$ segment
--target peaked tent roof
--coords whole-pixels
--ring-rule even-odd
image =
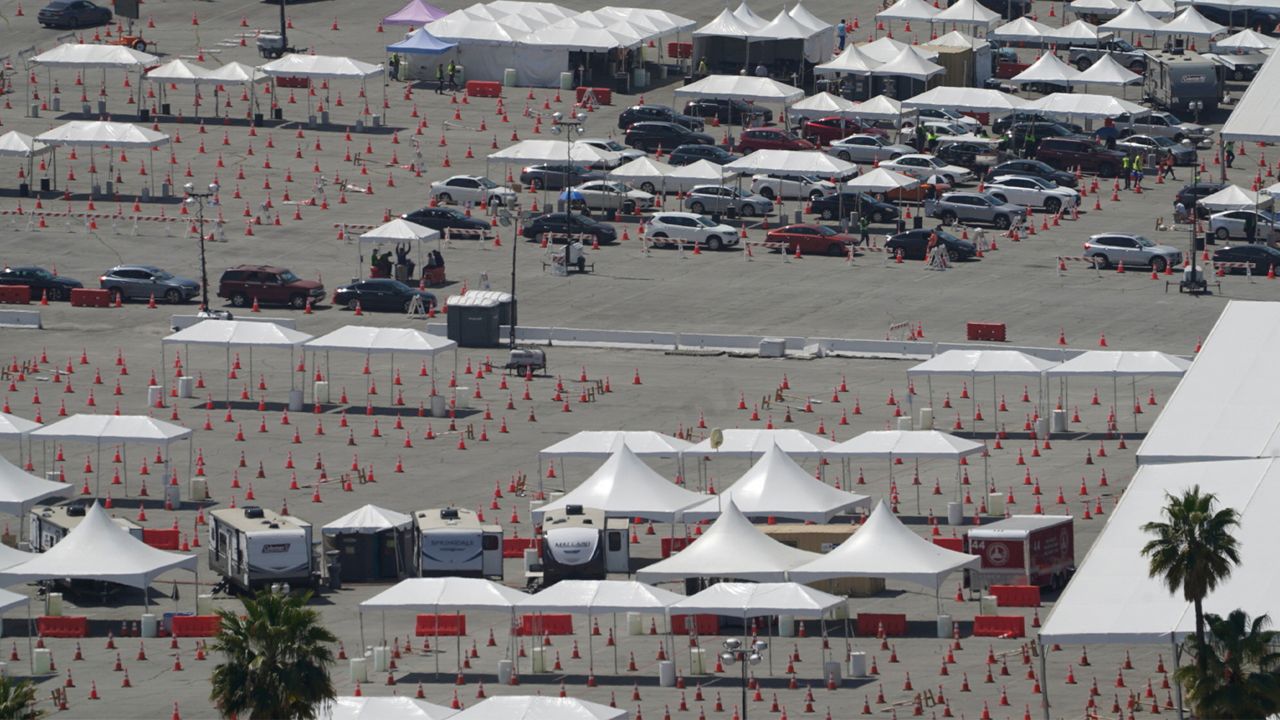
[[[882,63],[866,53],[856,45],[848,45],[841,53],[828,62],[817,65],[814,69],[815,74],[846,73],[858,75],[867,75]],[[808,100],[796,104],[792,109],[805,102]]]
[[[1271,57],[1265,62],[1238,102],[1220,131],[1224,140],[1274,142],[1280,133],[1280,93],[1274,91],[1280,79],[1280,53],[1272,53]]]
[[[508,609],[525,598],[527,594],[492,581],[476,578],[442,577],[438,578],[411,578],[403,580],[360,604],[361,611],[368,609],[374,610],[397,609],[435,610],[447,609],[453,611],[489,609]]]
[[[0,590],[0,613],[5,612],[15,607],[29,603],[29,597],[7,590]]]
[[[0,570],[6,569],[27,561],[36,557],[37,553],[26,552],[0,543]],[[8,607],[0,607],[1,612]]]
[[[361,242],[396,242],[427,239],[439,236],[438,231],[426,227],[400,218],[396,218],[360,235]]]
[[[985,39],[977,38],[957,30],[953,30],[923,44],[921,48],[952,48],[975,49],[986,47],[990,44]]]
[[[1166,25],[1151,15],[1137,3],[1132,3],[1115,17],[1100,25],[1100,29],[1117,31],[1146,33],[1161,32]]]
[[[327,535],[357,533],[370,534],[396,529],[404,529],[413,525],[413,516],[369,504],[367,504],[349,513],[322,526],[322,533]]]
[[[743,174],[774,173],[791,173],[812,174],[822,177],[845,175],[857,169],[856,165],[818,150],[784,150],[762,149],[726,164],[724,169]]]
[[[339,696],[331,702],[320,706],[316,716],[318,720],[442,720],[456,714],[456,710],[444,706],[405,696]]]
[[[1176,11],[1174,4],[1169,0],[1139,0],[1138,4],[1145,10],[1154,17],[1162,19],[1173,15]]]
[[[966,25],[990,25],[1000,19],[1000,14],[981,5],[975,0],[959,0],[948,7],[942,10],[932,18],[935,23],[942,22],[948,22]]]
[[[884,95],[878,95],[857,105],[852,115],[863,118],[897,120],[901,118],[902,109],[900,101]]]
[[[60,439],[93,442],[105,441],[109,442],[150,444],[165,443],[189,437],[193,434],[191,429],[147,416],[137,415],[118,415],[75,414],[34,431],[29,435],[34,438]]]
[[[676,168],[668,164],[659,162],[646,155],[635,159],[609,171],[609,178],[620,180],[644,181],[646,180],[655,182],[659,181]]]
[[[627,431],[600,430],[596,431],[580,431],[541,450],[538,455],[545,457],[607,457],[612,455],[621,445],[625,445],[631,452],[638,456],[675,457],[693,445],[688,441],[654,431]]]
[[[169,135],[130,123],[107,121],[91,121],[77,120],[67,122],[57,127],[40,134],[35,139],[50,145],[87,146],[102,146],[132,148],[140,148],[166,144],[171,140]]]
[[[260,66],[263,73],[272,76],[303,76],[325,78],[365,78],[383,73],[383,66],[364,62],[347,57],[290,53],[278,59]]]
[[[199,560],[198,556],[162,551],[149,546],[112,521],[106,510],[95,502],[87,511],[83,520],[53,547],[27,561],[0,571],[0,582],[6,584],[63,578],[108,581],[145,589],[153,578],[168,570],[177,568],[195,571]]]
[[[858,45],[860,51],[880,63],[888,62],[898,56],[904,49],[912,46],[887,36],[883,36],[871,42]],[[931,60],[936,58],[938,53],[922,46],[916,46],[922,56]]]
[[[923,80],[943,72],[944,67],[926,59],[913,47],[906,47],[897,56],[876,68],[870,73],[874,76],[900,76]]]
[[[991,36],[1002,40],[1035,42],[1040,40],[1044,37],[1052,34],[1053,29],[1046,25],[1042,24],[1024,16],[998,27],[991,31]]]
[[[807,564],[791,570],[788,576],[793,581],[806,582],[845,577],[875,577],[890,578],[913,583],[937,590],[945,577],[958,569],[976,566],[981,562],[979,557],[950,550],[937,545],[911,531],[891,512],[887,504],[881,500],[866,521],[855,533],[830,552]]]
[[[1058,28],[1053,28],[1049,37],[1056,41],[1065,43],[1070,42],[1085,44],[1091,43],[1096,44],[1101,37],[1105,37],[1111,33],[1100,33],[1097,26],[1093,25],[1082,19],[1078,19]]]
[[[0,156],[7,156],[28,157],[45,153],[51,151],[52,147],[36,140],[31,136],[12,129],[0,136]]]
[[[15,415],[4,413],[0,413],[0,436],[24,435],[41,427],[41,424]]]
[[[1238,185],[1232,184],[1201,199],[1198,203],[1207,209],[1215,211],[1235,210],[1254,207],[1257,199]]]
[[[441,54],[457,47],[456,43],[448,42],[436,37],[425,28],[417,28],[408,37],[398,42],[385,46],[386,51],[393,52],[424,55]]]
[[[872,170],[852,179],[845,184],[849,187],[870,192],[887,192],[898,188],[909,189],[916,186],[920,183],[916,178],[901,174],[891,170],[877,167]]]
[[[1133,4],[1130,0],[1074,0],[1067,6],[1078,15],[1090,15],[1113,16],[1118,14]]]
[[[1188,6],[1178,15],[1164,24],[1161,34],[1185,35],[1208,38],[1226,31],[1227,27],[1207,19],[1193,6]]]
[[[789,108],[790,112],[797,115],[814,116],[841,115],[852,111],[857,106],[854,102],[824,91],[808,97],[794,104]],[[815,68],[815,72],[822,73]]]
[[[609,613],[649,611],[660,611],[686,597],[663,589],[635,581],[609,580],[562,580],[521,601],[517,606],[520,611],[587,613]]]
[[[1182,377],[1191,366],[1191,361],[1166,353],[1155,351],[1104,351],[1099,350],[1085,352],[1049,370],[1048,375],[1153,376]]]
[[[305,343],[304,348],[312,350],[356,351],[371,354],[409,353],[432,356],[442,351],[456,349],[456,342],[427,332],[410,328],[388,328],[359,325],[348,325]]]
[[[1136,115],[1143,115],[1149,113],[1150,109],[1136,103],[1109,95],[1085,93],[1053,93],[1028,103],[1028,109],[1050,115],[1099,119],[1113,117],[1125,113]]]
[[[693,37],[729,37],[743,39],[751,38],[758,27],[744,22],[737,17],[726,7],[718,16],[693,32]]]
[[[948,350],[912,367],[908,371],[908,375],[1006,375],[1037,376],[1060,363],[1047,360],[1018,351],[994,350]]]
[[[176,343],[239,346],[275,346],[280,347],[301,345],[313,336],[272,323],[247,321],[207,319],[163,338],[161,343]]]
[[[705,496],[680,487],[668,481],[650,467],[625,445],[621,445],[596,471],[573,490],[533,510],[535,523],[547,512],[562,509],[571,504],[602,511],[609,517],[639,517],[662,522],[672,522],[681,518],[681,511],[702,501]]]
[[[939,13],[939,9],[922,0],[897,0],[891,6],[875,14],[878,20],[929,20],[933,18]]]
[[[1270,50],[1275,48],[1280,41],[1257,32],[1248,27],[1227,37],[1214,42],[1213,47],[1217,50]]]
[[[712,614],[747,618],[769,615],[787,615],[804,618],[822,618],[833,609],[847,603],[847,598],[831,594],[793,582],[760,583],[721,582],[713,585],[672,605],[671,613]]]
[[[687,522],[717,517],[725,504],[731,503],[747,517],[759,519],[777,517],[803,521],[828,522],[837,514],[867,503],[868,497],[837,489],[817,479],[774,445],[745,473],[719,494],[709,497],[696,506],[684,511],[683,517]]]
[[[803,40],[815,35],[818,31],[799,22],[783,9],[771,20],[752,34],[758,39],[777,40]]]
[[[685,454],[730,457],[748,457],[761,455],[776,446],[792,457],[816,458],[836,443],[820,436],[796,429],[779,429],[769,430],[748,428],[746,429],[726,429],[722,431],[723,442],[718,449],[712,449],[709,437],[698,443],[689,449]]]
[[[389,25],[407,25],[420,26],[447,16],[448,12],[423,0],[409,0],[409,2],[399,10],[383,18],[381,23]]]
[[[112,68],[140,68],[155,65],[160,61],[158,57],[121,45],[99,44],[79,44],[65,43],[31,58],[31,63],[49,66]]]
[[[621,158],[618,153],[602,150],[586,143],[574,143],[570,146],[567,140],[539,140],[529,139],[515,143],[489,155],[489,160],[499,160],[521,162],[570,162],[578,164],[594,164],[599,163],[612,164]]]
[[[746,0],[742,0],[738,7],[733,11],[733,15],[741,22],[752,28],[758,28],[764,26],[768,21],[758,15],[747,5]]]
[[[1100,58],[1084,70],[1079,72],[1074,83],[1079,85],[1096,84],[1108,86],[1120,86],[1142,82],[1143,76],[1132,72],[1123,66],[1113,57],[1109,54],[1103,54]]]
[[[825,455],[832,457],[849,457],[921,459],[952,459],[982,453],[984,444],[957,437],[953,435],[934,430],[905,431],[901,430],[864,432],[831,448]]]
[[[734,172],[725,170],[722,166],[705,159],[701,159],[688,165],[676,166],[666,173],[665,177],[675,181],[688,180],[700,181],[707,180],[721,181],[720,180],[736,176]]]
[[[208,80],[209,69],[192,62],[180,58],[176,58],[147,72],[145,76],[147,79],[179,83],[194,83]]]
[[[218,68],[208,71],[207,75],[208,79],[230,84],[241,84],[265,82],[270,78],[258,68],[243,63],[232,61]]]
[[[70,495],[75,488],[67,483],[48,481],[30,474],[0,454],[0,512],[20,517],[24,517],[33,504],[49,497]]]
[[[1002,113],[1012,112],[1024,108],[1028,102],[1021,98],[996,89],[966,88],[947,86],[938,86],[901,102],[903,108],[933,108],[937,109],[963,107],[970,111],[979,112]]]
[[[1077,82],[1080,71],[1060,59],[1054,53],[1046,52],[1034,63],[1010,79],[1013,83],[1031,83],[1035,82],[1044,83],[1071,84]]]
[[[801,2],[797,2],[788,13],[793,18],[803,25],[817,31],[821,31],[834,28],[833,24],[821,19],[806,8]]]
[[[736,99],[759,102],[780,102],[789,103],[803,98],[805,93],[802,89],[765,77],[734,75],[710,75],[688,85],[675,89],[675,97],[704,97]]]
[[[635,577],[643,582],[678,581],[693,577],[715,577],[754,581],[784,581],[788,570],[820,557],[816,554],[787,546],[762,533],[730,502],[725,507],[716,521],[699,537],[678,553],[638,571]]]
[[[451,720],[625,720],[629,715],[628,711],[579,699],[542,696],[494,696],[482,701],[451,716]]]

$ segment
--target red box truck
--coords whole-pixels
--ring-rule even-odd
[[[1072,516],[1018,515],[986,525],[975,527],[965,535],[966,551],[981,558],[981,566],[971,572],[970,587],[984,588],[993,585],[1035,585],[1043,587],[1060,588],[1065,585],[1074,569],[1074,529]]]

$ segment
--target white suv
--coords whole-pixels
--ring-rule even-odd
[[[457,175],[444,180],[431,183],[430,190],[430,197],[442,203],[467,203],[478,204],[484,201],[490,205],[509,205],[517,198],[516,194],[512,189],[499,185],[487,177],[471,175]]]
[[[792,174],[759,174],[752,177],[751,192],[772,199],[780,196],[785,199],[804,199],[815,200],[836,191],[836,185],[830,181],[813,176]]]
[[[622,158],[618,164],[620,165],[646,155],[643,151],[627,147],[615,140],[604,138],[587,138],[577,140],[574,142],[594,147],[602,151],[615,153]]]
[[[674,239],[695,243],[709,250],[719,250],[737,246],[739,241],[738,233],[733,227],[725,224],[716,224],[703,215],[687,212],[658,212],[651,217],[647,224],[647,235],[654,240]]]

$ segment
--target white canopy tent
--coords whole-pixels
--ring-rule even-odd
[[[1276,59],[1280,54],[1274,53],[1263,65],[1232,111],[1221,131],[1222,141],[1251,142],[1275,142],[1280,139],[1280,94],[1274,91],[1280,82],[1280,63]]]
[[[1023,109],[1028,102],[1019,97],[995,89],[965,88],[946,86],[939,86],[903,101],[901,106],[905,109],[931,108],[936,109],[952,109],[961,107],[968,111],[982,113],[1005,114]]]
[[[1104,54],[1099,59],[1077,75],[1074,84],[1086,86],[1093,84],[1116,87],[1133,84],[1140,84],[1143,80],[1143,76],[1127,69],[1109,54]]]
[[[128,467],[127,452],[129,445],[149,445],[165,448],[166,479],[169,475],[172,459],[168,450],[172,443],[184,439],[191,440],[193,431],[184,427],[147,416],[135,415],[109,415],[75,414],[31,432],[29,437],[35,440],[75,441],[93,443],[97,449],[94,466],[98,471],[95,476],[95,495],[99,495],[102,471],[101,452],[103,443],[121,445],[125,490],[127,494]],[[189,465],[191,453],[189,444]]]
[[[929,406],[934,408],[932,378],[936,376],[968,377],[970,385],[976,386],[971,397],[974,410],[970,417],[976,415],[977,403],[976,383],[979,378],[991,377],[992,381],[992,403],[990,416],[993,428],[999,429],[998,382],[1001,377],[1028,379],[1033,377],[1036,381],[1038,397],[1043,400],[1043,373],[1059,363],[1017,351],[993,350],[948,350],[908,369],[908,376],[922,376],[927,379],[928,385]]]
[[[871,71],[871,75],[877,77],[904,77],[919,81],[926,81],[930,78],[946,71],[943,67],[927,59],[913,47],[905,48],[896,56]]]
[[[159,57],[122,45],[108,44],[85,44],[65,43],[28,59],[29,64],[46,67],[47,95],[53,95],[52,69],[75,69],[83,73],[96,69],[101,70],[101,87],[105,90],[107,70],[114,70],[136,73],[137,85],[140,86],[145,68],[159,63]],[[31,99],[31,86],[29,83],[27,93],[28,104]]]
[[[80,579],[112,582],[142,589],[145,603],[149,607],[148,587],[154,578],[172,569],[186,569],[198,575],[198,557],[152,548],[112,521],[106,510],[96,502],[88,508],[82,521],[51,548],[26,561],[0,571],[0,581],[7,585],[53,579]]]
[[[854,102],[827,92],[820,92],[794,104],[789,109],[790,113],[797,116],[808,117],[844,116],[851,113],[856,106]],[[817,67],[814,72],[818,72]]]
[[[441,234],[436,230],[413,223],[402,218],[396,218],[360,235],[357,247],[357,255],[358,277],[363,277],[364,271],[367,264],[364,259],[364,245],[373,244],[393,243],[397,245],[404,243],[417,244],[419,260],[421,266],[421,253],[423,241],[439,238]]]
[[[896,124],[900,123],[902,112],[901,102],[893,98],[883,95],[877,95],[869,100],[859,103],[851,113],[854,117],[871,120],[889,120]]]
[[[805,618],[822,618],[828,616],[832,610],[848,603],[847,598],[820,591],[794,582],[763,582],[759,583],[723,582],[713,585],[691,596],[681,599],[670,606],[671,613],[724,615],[744,618],[781,615]]]
[[[754,40],[754,33],[765,23],[742,19],[726,6],[716,17],[692,33],[694,44],[694,55],[698,57],[732,57],[740,47],[743,58],[743,67],[746,68],[750,57],[750,45]],[[747,8],[744,2],[741,7]]]
[[[17,439],[19,451],[19,463],[23,462],[25,457],[29,458],[30,449],[28,444],[24,450],[23,438],[27,438],[30,432],[41,427],[39,423],[14,415],[0,412],[0,437],[13,437]],[[28,465],[31,460],[27,459]]]
[[[722,578],[764,582],[785,580],[787,571],[814,559],[820,555],[787,546],[762,533],[730,502],[723,509],[719,517],[707,530],[684,549],[670,557],[639,570],[635,575],[640,582],[682,581],[689,578]]]
[[[693,445],[688,441],[654,431],[596,430],[586,430],[578,432],[539,451],[539,476],[543,474],[542,464],[544,460],[554,464],[559,458],[561,466],[561,475],[564,476],[564,459],[569,458],[582,458],[605,459],[610,458],[620,446],[624,445],[639,457],[676,458],[679,472],[683,473],[683,452]]]
[[[451,716],[450,720],[625,720],[631,715],[628,711],[574,698],[539,696],[495,696],[486,699]]]
[[[749,27],[756,29],[766,24],[768,21],[761,17],[750,8],[745,0],[743,0],[733,12],[734,17]]]
[[[1149,108],[1123,99],[1108,95],[1081,93],[1054,93],[1030,102],[1027,109],[1051,116],[1066,117],[1081,117],[1091,119],[1104,119],[1126,113],[1141,115],[1149,113]]]
[[[725,170],[746,175],[763,173],[776,174],[791,174],[814,175],[820,177],[838,177],[845,176],[857,170],[857,165],[840,159],[818,150],[781,150],[761,149],[724,165]]]
[[[1104,17],[1114,17],[1133,4],[1130,0],[1073,0],[1067,7],[1078,16],[1093,15]]]
[[[1208,38],[1221,34],[1226,31],[1227,27],[1207,19],[1193,6],[1188,6],[1175,17],[1164,24],[1159,33],[1170,35],[1183,35],[1191,37]]]
[[[529,139],[513,144],[489,155],[486,162],[501,161],[509,164],[532,163],[568,163],[576,165],[615,165],[621,159],[618,153],[600,149],[585,143],[570,143],[565,140],[537,140]]]
[[[220,111],[221,103],[218,102],[218,94],[224,90],[225,86],[232,85],[249,86],[245,91],[250,98],[252,110],[256,111],[259,107],[259,94],[254,86],[271,81],[269,76],[256,67],[235,61],[231,61],[219,67],[207,71],[206,77],[209,82],[214,83],[214,97],[215,113]]]
[[[1196,203],[1213,212],[1251,208],[1258,202],[1252,194],[1235,184],[1231,184],[1226,187],[1203,198]]]
[[[12,129],[0,136],[0,157],[18,157],[26,160],[26,169],[25,174],[28,179],[33,178],[34,158],[52,151],[53,147],[35,139],[31,136]]]
[[[1070,85],[1076,83],[1081,72],[1059,58],[1053,53],[1045,51],[1037,61],[1018,74],[1011,78],[1011,82],[1019,84],[1034,83],[1039,83],[1061,85]]]
[[[69,495],[76,489],[70,484],[50,481],[34,476],[0,455],[0,511],[25,520],[19,526],[20,532],[26,524],[25,519],[28,512],[34,504],[48,498]]]
[[[307,340],[302,345],[303,351],[311,351],[313,365],[316,361],[315,352],[325,353],[325,376],[330,375],[330,352],[363,353],[367,361],[372,355],[388,355],[388,370],[390,382],[394,384],[396,354],[430,358],[432,378],[436,375],[435,356],[442,352],[453,351],[455,370],[457,365],[457,343],[446,338],[411,328],[388,328],[359,325],[347,325],[319,337]],[[368,401],[369,389],[367,384],[366,389]]]
[[[793,17],[784,9],[780,9],[778,13],[772,20],[753,32],[759,51],[756,56],[764,55],[763,59],[773,59],[779,57],[793,57],[798,50],[808,62],[817,62],[829,57],[833,48],[831,34],[824,30],[818,30],[803,23]]]
[[[915,48],[922,57],[932,61],[938,57],[938,53],[930,48],[923,46],[913,46],[885,35],[871,42],[858,45],[860,51],[877,62],[882,64],[888,62],[901,54],[904,49]]]
[[[1274,49],[1280,41],[1257,32],[1250,28],[1245,28],[1227,37],[1214,41],[1210,48],[1216,52],[1238,52],[1269,51]]]
[[[933,590],[940,614],[939,590],[945,578],[957,570],[980,565],[980,557],[950,550],[937,545],[911,531],[891,511],[882,499],[868,518],[853,535],[834,549],[809,563],[789,570],[788,579],[805,583],[829,579],[851,577],[875,577],[910,582]]]
[[[850,180],[845,184],[849,188],[871,193],[883,193],[898,189],[908,189],[916,187],[920,182],[916,178],[882,168],[876,168],[870,171]]]
[[[702,159],[687,165],[678,166],[670,170],[664,177],[659,191],[664,193],[687,191],[695,186],[705,184],[722,184],[738,174],[706,159]]]
[[[1100,25],[1098,29],[1119,32],[1126,32],[1142,34],[1155,34],[1161,32],[1164,28],[1165,24],[1150,14],[1137,3],[1132,3],[1115,17]]]
[[[675,97],[683,99],[704,97],[726,99],[737,99],[749,102],[789,104],[803,98],[805,93],[802,89],[765,77],[738,75],[710,75],[702,79],[678,88],[674,92]]]
[[[1096,45],[1110,33],[1099,33],[1097,26],[1093,25],[1082,19],[1078,19],[1061,27],[1052,29],[1049,38],[1054,42],[1066,45]]]
[[[667,523],[678,521],[682,515],[682,511],[702,501],[705,497],[671,483],[651,468],[624,444],[619,444],[612,456],[575,489],[548,503],[532,510],[534,522],[538,523],[547,512],[563,510],[569,504],[603,511],[607,517],[637,517]]]
[[[375,65],[347,57],[290,53],[266,63],[259,68],[263,74],[272,77],[302,77],[321,80],[358,80],[360,84],[360,96],[365,98],[369,78],[384,74],[384,67],[380,64]],[[329,87],[327,83],[324,87],[324,102],[331,107]],[[306,92],[308,117],[312,112],[311,92]],[[272,83],[272,106],[277,108],[276,95],[276,84]],[[386,85],[383,84],[383,100],[386,95]],[[368,109],[367,99],[364,107]]]
[[[990,37],[1007,42],[1019,42],[1042,43],[1052,36],[1053,29],[1028,17],[1024,16],[991,30]]]
[[[869,76],[873,70],[882,63],[868,55],[856,45],[847,45],[842,52],[830,61],[814,66],[814,75],[839,74],[848,74],[864,76]],[[809,100],[804,100],[792,106],[793,111]]]
[[[873,459],[885,461],[889,469],[889,477],[892,483],[895,465],[908,459],[916,463],[916,474],[920,460],[949,460],[957,463],[957,496],[960,491],[960,459],[984,453],[986,445],[935,430],[887,430],[866,432],[838,444],[825,453],[825,457],[839,457],[842,461],[842,476],[848,480],[850,461],[857,459]],[[919,506],[919,486],[917,485],[917,505]]]
[[[1182,377],[1191,365],[1191,361],[1161,352],[1153,351],[1087,351],[1046,371],[1049,377],[1068,381],[1073,377],[1111,377],[1113,384],[1113,406],[1119,409],[1118,394],[1118,381],[1122,376],[1131,380],[1133,406],[1139,405],[1136,384],[1138,377]],[[1061,394],[1065,403],[1069,405],[1069,388],[1064,388]],[[1134,418],[1134,428],[1137,432],[1137,414]]]
[[[683,512],[683,518],[687,521],[710,519],[719,516],[723,507],[730,503],[748,518],[763,519],[782,518],[823,523],[830,522],[836,515],[860,507],[866,508],[869,503],[868,497],[837,489],[817,479],[789,457],[775,444],[745,473],[727,488]]]
[[[443,720],[457,714],[456,710],[405,696],[339,696],[331,703],[321,705],[316,716],[319,720]]]
[[[942,23],[948,23],[961,26],[989,28],[1001,18],[1000,14],[983,6],[975,0],[959,0],[937,13],[932,19],[935,24]]]
[[[710,458],[719,457],[745,457],[753,460],[776,446],[788,455],[797,458],[818,458],[835,443],[820,436],[796,429],[724,429],[722,433],[722,442],[718,448],[713,448],[709,437],[685,451],[686,456],[690,455]]]
[[[609,171],[608,176],[612,179],[622,181],[635,186],[646,192],[655,193],[661,190],[666,176],[676,168],[668,164],[659,162],[646,155],[635,159]]]
[[[347,533],[375,533],[388,530],[409,528],[414,522],[413,516],[371,504],[367,504],[322,526],[322,534],[329,535]]]
[[[96,171],[95,151],[100,148],[107,148],[107,177],[114,177],[115,154],[110,150],[119,149],[145,149],[149,150],[148,163],[153,169],[148,173],[154,178],[153,154],[155,149],[170,142],[170,135],[129,123],[109,121],[93,121],[78,120],[70,121],[36,136],[35,140],[50,146],[89,147],[91,170]],[[92,183],[98,172],[91,172],[90,179]]]
[[[231,395],[230,386],[232,364],[231,355],[232,347],[248,347],[249,375],[253,377],[253,356],[255,348],[277,349],[287,347],[290,353],[290,389],[295,385],[293,351],[313,336],[274,323],[249,321],[206,319],[163,338],[161,366],[165,366],[164,347],[171,344],[180,344],[184,346],[184,355],[188,354],[190,345],[222,346],[226,355],[225,396],[229,403]]]
[[[930,21],[940,12],[938,8],[922,0],[897,0],[892,5],[876,13],[876,20]]]
[[[1152,16],[1162,20],[1169,17],[1173,16],[1177,10],[1172,0],[1139,0],[1137,3]]]
[[[176,58],[147,72],[144,77],[159,87],[159,97],[161,102],[165,102],[166,90],[166,83],[174,86],[181,85],[189,85],[194,87],[194,114],[198,116],[200,107],[200,94],[199,87],[201,83],[214,84],[218,81],[209,80],[209,69],[190,61],[180,58]]]

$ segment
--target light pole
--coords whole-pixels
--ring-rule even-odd
[[[552,123],[550,131],[557,136],[564,132],[567,142],[567,148],[565,172],[562,192],[565,196],[565,209],[566,217],[565,222],[566,248],[569,243],[568,236],[571,230],[571,207],[572,196],[570,178],[573,169],[572,150],[575,139],[585,132],[585,126],[587,119],[586,113],[581,112],[571,113],[567,116],[558,111],[552,114]],[[568,262],[568,253],[566,249],[566,263]]]
[[[762,653],[768,649],[768,642],[757,640],[749,645],[744,645],[738,638],[728,638],[722,642],[723,649],[719,657],[723,664],[731,666],[736,663],[740,663],[741,671],[741,696],[742,720],[747,720],[748,707],[747,696],[747,675],[748,665],[753,666],[759,664],[763,658]]]
[[[194,184],[188,182],[184,186],[184,203],[196,205],[199,242],[201,277],[201,291],[202,295],[201,306],[198,316],[204,318],[231,319],[232,315],[229,311],[221,310],[215,311],[210,308],[209,302],[207,265],[205,245],[204,210],[206,203],[210,205],[217,205],[217,194],[220,188],[217,183],[210,183],[207,187],[207,192],[196,192]]]

